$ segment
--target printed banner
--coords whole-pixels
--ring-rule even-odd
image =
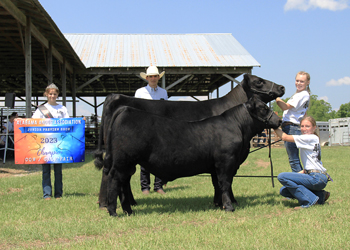
[[[82,118],[45,118],[41,119],[27,118],[25,119],[15,119],[14,123],[15,159],[15,164],[42,164],[65,163],[85,162],[85,120]]]

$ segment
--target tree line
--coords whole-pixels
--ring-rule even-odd
[[[310,101],[309,108],[307,112],[307,114],[313,117],[317,121],[327,121],[330,119],[348,117],[350,117],[350,102],[345,104],[341,105],[338,111],[332,110],[332,109],[331,105],[327,102],[323,100],[317,100],[318,96],[316,95],[311,95],[310,97]],[[278,113],[278,115],[282,117],[283,113],[283,111],[279,107],[275,101],[273,102],[272,103],[272,109]],[[291,98],[285,98],[287,99],[282,99],[286,102]]]

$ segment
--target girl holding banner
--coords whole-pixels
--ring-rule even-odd
[[[38,108],[33,114],[32,118],[70,118],[66,107],[56,102],[59,93],[59,89],[56,85],[52,83],[46,87],[44,94],[47,98],[47,103],[38,107]],[[46,200],[50,200],[52,195],[51,176],[51,164],[42,164],[42,170],[43,168],[42,176],[43,198]],[[55,181],[54,186],[54,196],[56,199],[62,197],[63,190],[62,175],[62,163],[58,164],[53,164],[54,168]]]

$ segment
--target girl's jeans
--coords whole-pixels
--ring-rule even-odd
[[[47,198],[52,196],[51,175],[51,164],[42,164],[42,170],[43,168],[42,177],[43,197],[43,198]],[[55,178],[54,187],[54,197],[57,198],[62,197],[63,190],[62,175],[62,164],[53,164],[54,168],[54,174]]]
[[[328,177],[324,174],[320,173],[314,173],[306,174],[291,172],[282,172],[277,177],[280,182],[283,186],[280,190],[280,194],[285,197],[290,198],[296,198],[299,202],[300,206],[305,208],[313,205],[317,202],[320,204],[324,204],[325,200],[325,193],[323,190],[326,186],[328,181]]]
[[[284,145],[286,149],[289,159],[289,161],[291,168],[293,172],[298,172],[302,170],[303,169],[300,162],[299,154],[299,150],[294,142],[284,142]],[[290,125],[288,125],[282,128],[282,131],[289,135],[301,135],[301,131],[299,126],[294,124]]]

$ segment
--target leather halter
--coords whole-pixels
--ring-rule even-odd
[[[270,109],[269,108],[270,113],[268,115],[266,119],[260,117],[250,112],[249,112],[248,108],[247,108],[245,103],[243,103],[243,105],[247,110],[249,114],[253,117],[266,124],[267,124],[267,123],[271,118],[274,112]]]
[[[254,93],[258,93],[267,94],[271,96],[272,96],[272,90],[275,84],[273,81],[271,87],[269,90],[270,91],[263,91],[256,89],[251,86],[249,86],[250,90]]]

